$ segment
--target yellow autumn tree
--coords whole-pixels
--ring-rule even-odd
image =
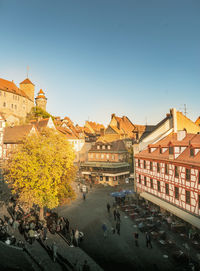
[[[75,198],[75,193],[71,185],[75,177],[76,169],[73,163],[75,157],[72,146],[67,141],[64,136],[51,129],[42,131],[39,135],[34,135],[30,136],[11,153],[8,160],[5,165],[4,174],[6,180],[13,194],[16,194],[19,203],[25,204],[31,207],[35,204],[39,206],[41,211],[40,216],[43,217],[43,206],[52,209]]]

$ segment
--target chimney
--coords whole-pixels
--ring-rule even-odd
[[[177,134],[177,140],[180,141],[184,139],[187,133],[186,134],[186,130],[181,130],[183,131],[178,131]]]
[[[172,116],[173,122],[173,127],[174,133],[177,133],[177,113],[175,108],[171,108],[173,109],[170,109],[170,112]]]
[[[100,136],[104,136],[105,134],[105,129],[104,128],[100,128]]]
[[[111,116],[111,119],[115,117],[115,116],[114,112]]]

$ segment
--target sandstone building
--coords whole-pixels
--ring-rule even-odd
[[[9,81],[4,79],[0,79],[0,112],[6,121],[8,125],[14,124],[18,124],[26,118],[27,112],[28,114],[33,106],[34,108],[34,103],[35,85],[27,78],[18,85],[20,85],[19,89],[13,81]],[[47,100],[42,90],[41,89],[36,98],[36,105],[43,108],[45,111],[46,109],[46,104]]]

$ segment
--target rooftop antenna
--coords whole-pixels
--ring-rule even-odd
[[[28,79],[29,67],[29,66],[27,66],[27,77]]]
[[[187,113],[187,108],[185,103],[184,106],[184,115],[186,116],[188,112]]]

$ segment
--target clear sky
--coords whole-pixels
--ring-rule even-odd
[[[90,120],[108,124],[112,113],[122,116],[127,115],[133,123],[142,124],[154,124],[159,121],[169,112],[169,108],[175,107],[179,110],[183,110],[184,103],[188,108],[188,116],[194,121],[200,114],[200,0],[27,0],[0,0],[0,77],[9,80],[13,80],[17,85],[26,78],[26,68],[29,64],[29,78],[36,86],[36,93],[42,87],[48,99],[47,111],[56,116],[68,116],[76,123],[83,125],[85,120]]]

